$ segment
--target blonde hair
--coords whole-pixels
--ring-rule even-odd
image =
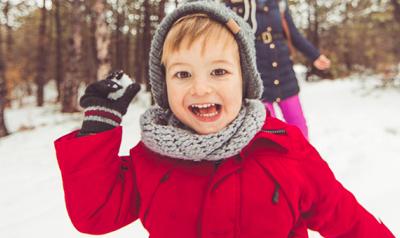
[[[211,42],[217,40],[225,40],[224,48],[233,44],[238,50],[238,46],[235,39],[233,35],[227,27],[218,22],[211,19],[208,15],[201,13],[196,13],[194,14],[187,15],[177,20],[171,28],[168,33],[164,42],[163,47],[161,62],[164,66],[166,63],[167,57],[172,53],[180,50],[182,46],[183,42],[185,42],[187,48],[190,48],[195,41],[201,38],[203,39],[202,49],[201,53],[204,54],[205,48],[207,42]]]

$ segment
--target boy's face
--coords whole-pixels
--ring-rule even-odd
[[[187,48],[184,42],[178,51],[171,53],[168,57],[165,65],[168,100],[170,107],[175,116],[182,122],[194,130],[199,134],[205,134],[216,133],[224,128],[235,119],[241,109],[242,101],[242,81],[239,52],[236,42],[226,45],[224,40],[213,40],[207,41],[203,50],[203,39],[201,38],[192,43],[191,48]]]

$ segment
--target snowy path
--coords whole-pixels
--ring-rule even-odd
[[[359,80],[331,81],[303,84],[301,96],[309,125],[311,141],[328,162],[338,178],[348,189],[352,191],[361,203],[383,221],[396,235],[400,235],[400,207],[397,203],[400,199],[400,118],[400,91],[395,89],[368,91],[376,82],[372,79],[366,81],[365,90]],[[81,114],[67,116],[55,113],[56,107],[47,107],[43,109],[31,108],[5,111],[10,129],[14,131],[23,124],[26,126],[35,125],[36,129],[16,133],[0,141],[0,234],[2,238],[38,237],[45,238],[90,237],[75,231],[67,216],[64,203],[60,175],[56,162],[53,144],[54,139],[80,126]],[[138,118],[145,108],[140,102],[132,106],[124,119],[124,135],[121,154],[126,154],[129,148],[139,140]],[[140,224],[137,222],[118,231],[101,237],[128,237],[143,238],[148,236]],[[314,233],[311,237],[320,237]]]

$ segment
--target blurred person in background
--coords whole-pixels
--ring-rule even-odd
[[[278,105],[286,122],[296,126],[301,130],[304,136],[308,139],[308,128],[299,97],[300,88],[293,68],[292,56],[294,53],[295,48],[302,53],[307,58],[312,61],[314,66],[319,70],[325,70],[330,68],[331,61],[306,39],[300,34],[294,23],[289,11],[287,0],[224,0],[225,4],[242,17],[250,24],[255,34],[256,42],[256,48],[257,66],[264,84],[263,102],[273,117],[275,117],[274,102]]]

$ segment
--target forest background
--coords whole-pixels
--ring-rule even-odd
[[[137,81],[149,88],[147,73],[148,69],[148,54],[152,36],[161,19],[170,11],[179,4],[178,0],[26,0],[1,0],[0,8],[0,137],[9,135],[4,115],[6,108],[13,106],[24,107],[26,96],[34,96],[38,108],[45,104],[45,85],[51,82],[55,83],[58,95],[53,103],[59,104],[61,112],[69,113],[79,111],[78,101],[79,89],[89,83],[103,78],[110,70],[122,69]],[[289,0],[290,10],[298,27],[310,41],[332,60],[332,69],[328,72],[316,72],[302,56],[297,53],[295,61],[309,66],[309,77],[315,72],[320,76],[331,79],[342,78],[354,73],[367,72],[382,74],[384,79],[390,79],[399,73],[400,51],[400,0]]]

